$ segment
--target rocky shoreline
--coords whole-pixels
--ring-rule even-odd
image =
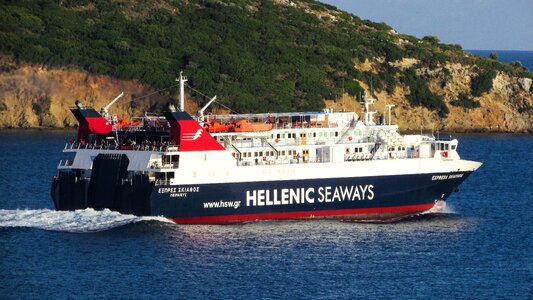
[[[11,59],[4,57],[0,59],[0,128],[74,128],[77,124],[69,109],[77,98],[87,105],[99,108],[104,106],[123,90],[127,95],[112,108],[113,113],[128,116],[138,116],[147,111],[161,111],[171,99],[170,95],[157,93],[138,101],[134,101],[137,97],[153,93],[155,90],[136,81],[119,80],[108,76],[94,75],[80,69],[64,68],[55,68],[25,64],[18,65]],[[384,91],[374,93],[377,99],[376,106],[381,115],[386,104],[394,104],[393,121],[399,125],[400,130],[408,132],[419,132],[421,127],[426,131],[442,131],[464,133],[485,133],[489,132],[518,133],[533,133],[533,96],[530,79],[512,77],[505,73],[499,72],[494,80],[492,90],[474,99],[481,104],[478,108],[467,109],[450,105],[460,92],[469,92],[470,82],[476,72],[476,66],[455,64],[441,66],[449,71],[445,79],[439,69],[416,69],[428,79],[428,87],[436,94],[442,96],[450,112],[446,118],[439,117],[436,112],[422,107],[412,107],[406,98],[410,88],[400,84],[395,88],[394,93],[388,94]],[[361,105],[356,104],[356,100],[346,94],[338,100],[325,100],[325,106],[338,110],[355,110],[361,115]],[[192,99],[187,104],[186,110],[194,114],[198,109],[198,104]],[[411,62],[408,58],[396,63],[400,68],[408,66]],[[369,91],[369,87],[363,82],[358,83]],[[363,65],[355,66],[360,69],[365,69]],[[366,62],[367,68],[372,63]]]

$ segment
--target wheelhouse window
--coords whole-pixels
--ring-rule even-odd
[[[179,165],[179,155],[163,155],[162,158],[162,164],[167,166],[170,165],[175,168],[177,168]]]

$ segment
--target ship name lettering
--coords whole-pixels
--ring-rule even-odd
[[[190,187],[168,187],[160,188],[158,189],[158,193],[167,193],[171,194],[171,197],[182,197],[180,196],[176,196],[173,194],[184,194],[192,192],[193,193],[198,193],[199,191],[199,187],[197,186],[192,186]]]
[[[171,198],[178,197],[187,197],[187,193],[171,193],[170,196]]]
[[[360,200],[374,200],[374,185],[359,185],[355,186],[339,186],[335,187],[329,186],[324,186],[316,188],[312,187],[308,188],[278,189],[268,189],[250,190],[246,191],[246,206],[274,206],[283,205],[306,204],[313,204],[316,202],[325,203]]]

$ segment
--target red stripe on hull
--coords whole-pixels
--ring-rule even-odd
[[[426,211],[433,207],[434,203],[429,204],[376,208],[332,210],[307,211],[289,212],[254,214],[230,215],[195,217],[173,218],[168,218],[172,221],[179,224],[213,224],[238,223],[247,221],[266,220],[293,219],[318,218],[328,218],[358,220],[379,220],[381,221],[394,220]]]

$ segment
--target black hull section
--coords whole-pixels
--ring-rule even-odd
[[[153,190],[154,184],[150,183],[147,175],[143,174],[127,175],[127,167],[129,163],[126,155],[106,154],[100,154],[94,159],[93,168],[90,180],[81,176],[79,170],[67,171],[60,171],[58,176],[53,179],[51,194],[55,205],[56,210],[71,210],[91,208],[98,209],[108,209],[126,214],[132,214],[141,216],[146,215],[150,215],[150,208],[149,197]]]
[[[58,176],[53,179],[51,194],[56,210],[71,210],[84,209],[88,207],[88,180],[80,178],[78,174],[74,171],[70,172],[60,172]]]

